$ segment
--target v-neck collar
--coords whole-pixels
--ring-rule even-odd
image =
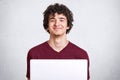
[[[59,52],[55,50],[49,45],[47,41],[46,42],[46,43],[49,49],[55,53],[59,54],[63,52],[67,47],[70,43],[70,41],[68,41],[68,44],[60,51]]]

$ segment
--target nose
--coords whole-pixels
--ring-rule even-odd
[[[55,20],[55,26],[58,26],[59,25],[59,21],[57,20]]]

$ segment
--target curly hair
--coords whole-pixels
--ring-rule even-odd
[[[43,25],[45,30],[49,33],[50,32],[46,29],[48,29],[48,25],[49,21],[48,22],[49,18],[50,15],[55,15],[55,13],[62,14],[65,16],[66,16],[67,20],[67,24],[69,27],[69,29],[65,32],[68,33],[69,33],[73,25],[72,23],[73,21],[73,14],[65,5],[56,3],[53,5],[49,5],[45,11],[44,10],[43,16],[44,14]]]

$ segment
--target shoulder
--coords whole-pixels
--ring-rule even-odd
[[[71,42],[70,41],[69,46],[70,50],[72,53],[73,51],[77,58],[89,59],[88,58],[88,56],[87,51],[80,47]]]
[[[81,52],[81,51],[86,53],[86,51],[82,48],[71,42],[70,41],[69,46],[70,48]]]
[[[41,52],[45,49],[47,45],[47,41],[45,42],[44,42],[31,48],[28,52],[28,55],[30,55]]]

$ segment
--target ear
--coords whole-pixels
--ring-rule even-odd
[[[68,25],[66,29],[68,30],[70,27]]]

